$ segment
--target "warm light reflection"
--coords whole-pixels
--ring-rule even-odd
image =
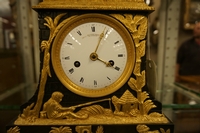
[[[70,32],[69,35],[72,39],[73,40],[80,45],[82,44],[74,37],[73,36]]]
[[[190,23],[186,23],[185,26],[188,27],[190,26]]]
[[[111,32],[115,29],[111,28],[110,28],[106,34],[104,40],[106,40]]]
[[[154,35],[158,34],[159,31],[158,30],[154,30],[153,33]]]

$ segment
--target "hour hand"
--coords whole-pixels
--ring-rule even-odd
[[[109,62],[107,62],[99,58],[96,59],[102,62],[107,66],[105,67],[113,67],[113,65]]]

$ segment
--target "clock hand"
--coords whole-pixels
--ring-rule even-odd
[[[107,67],[113,67],[113,65],[109,62],[107,62],[103,60],[98,57],[98,56],[99,55],[94,52],[90,54],[90,58],[93,62],[94,61],[98,60],[104,63],[104,65],[105,63]]]
[[[106,67],[113,67],[110,62],[107,62],[103,60],[98,57],[97,56],[97,60],[98,60],[104,63],[105,65],[106,63]]]
[[[94,52],[95,54],[97,50],[103,37],[104,37],[104,35],[105,27],[103,31],[101,34],[100,34],[98,43]]]

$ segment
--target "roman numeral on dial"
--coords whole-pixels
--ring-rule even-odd
[[[118,54],[118,57],[124,57],[124,55],[122,54]]]
[[[66,44],[71,45],[73,44],[68,42],[68,43]]]
[[[81,31],[77,31],[77,33],[81,36],[82,35]]]
[[[118,71],[120,70],[120,68],[116,66],[114,69]]]
[[[62,57],[62,59],[66,60],[70,60],[70,56],[65,56],[67,57]]]
[[[91,26],[92,33],[93,32],[95,32],[95,26]]]
[[[94,85],[96,86],[97,85],[97,81],[95,79],[94,81]]]
[[[108,80],[112,80],[108,77],[107,78]]]
[[[81,77],[80,82],[83,83],[84,81],[84,79],[85,78]]]
[[[70,75],[71,74],[75,71],[74,70],[72,67],[69,71]]]

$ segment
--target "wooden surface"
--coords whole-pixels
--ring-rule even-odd
[[[200,75],[193,75],[189,76],[180,76],[180,79],[183,83],[183,81],[188,82],[195,83],[196,84],[200,84]]]
[[[192,91],[196,93],[199,93],[200,95],[200,75],[192,75],[188,76],[181,76],[179,77],[180,81],[177,82],[177,83],[185,88],[187,88],[187,89]]]

